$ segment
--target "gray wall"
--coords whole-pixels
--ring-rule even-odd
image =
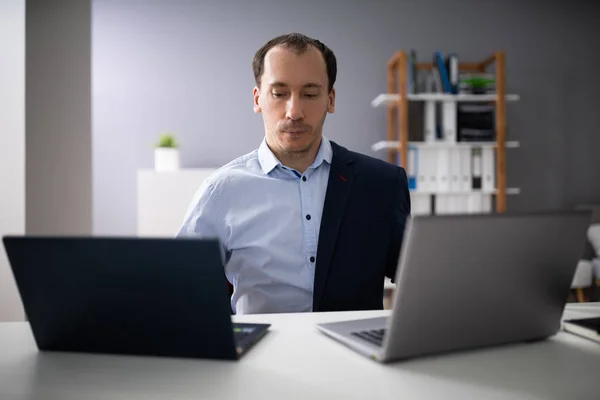
[[[30,234],[92,234],[92,226],[91,67],[91,0],[27,0],[26,5],[26,232]],[[112,206],[112,199],[104,197],[105,205]]]
[[[550,209],[600,201],[600,113],[596,112],[598,85],[589,81],[600,66],[600,26],[594,23],[600,7],[591,1],[451,1],[427,0],[415,1],[263,0],[247,1],[139,0],[93,0],[93,109],[94,229],[97,234],[132,234],[136,226],[136,169],[153,167],[152,144],[162,130],[175,130],[183,143],[182,158],[183,167],[211,167],[220,165],[256,147],[263,136],[261,116],[252,113],[252,86],[251,60],[256,49],[273,36],[296,30],[321,39],[335,51],[339,64],[337,111],[326,122],[325,135],[352,149],[383,158],[385,154],[370,151],[371,144],[386,137],[385,109],[372,109],[369,102],[386,88],[386,62],[399,49],[417,48],[421,60],[429,61],[434,50],[456,51],[463,60],[477,61],[497,50],[507,51],[507,91],[520,94],[522,101],[508,105],[508,138],[521,141],[521,149],[508,151],[508,186],[521,188],[522,195],[508,197],[508,210]]]
[[[0,48],[2,52],[0,64],[0,129],[2,140],[0,147],[0,236],[25,233],[25,227],[25,0],[1,0],[0,5]],[[25,316],[21,301],[4,246],[0,244],[0,322],[11,321],[23,321]]]

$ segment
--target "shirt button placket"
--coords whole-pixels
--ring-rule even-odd
[[[316,260],[314,253],[316,250],[313,243],[314,239],[311,234],[312,228],[308,222],[304,222],[305,227],[304,232],[305,238],[308,242],[307,250],[308,254],[307,254],[309,262],[309,268],[314,269],[314,264]],[[310,214],[309,210],[306,210],[306,206],[310,205],[310,191],[308,186],[302,184],[301,189],[301,195],[303,207],[303,211],[306,211],[305,218],[306,221],[311,221],[312,217]],[[307,182],[307,178],[304,174],[301,178],[302,182]]]

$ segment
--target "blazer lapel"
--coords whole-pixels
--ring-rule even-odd
[[[351,192],[354,179],[354,172],[350,165],[353,161],[350,157],[346,149],[331,141],[333,153],[329,176],[320,229],[315,270],[313,300],[313,310],[318,310],[320,300],[323,294],[330,265],[340,226],[345,213],[347,202]]]

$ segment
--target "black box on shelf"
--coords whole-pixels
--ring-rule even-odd
[[[457,103],[457,140],[465,142],[472,141],[495,141],[495,105],[486,103]]]

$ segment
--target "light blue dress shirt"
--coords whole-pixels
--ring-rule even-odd
[[[293,312],[312,312],[314,276],[320,225],[332,157],[332,149],[329,141],[324,136],[314,163],[302,174],[283,165],[270,150],[264,139],[258,149],[238,158],[219,169],[203,183],[194,197],[177,236],[218,237],[223,247],[225,258],[225,274],[234,287],[234,291],[231,302],[233,311],[237,314]]]

